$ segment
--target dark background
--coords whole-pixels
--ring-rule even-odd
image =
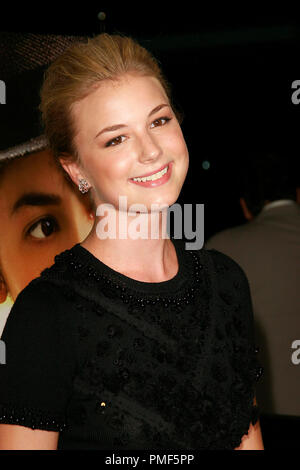
[[[239,11],[214,5],[209,12],[200,2],[198,7],[186,4],[142,3],[137,7],[116,5],[112,2],[98,2],[97,7],[86,6],[82,3],[62,10],[52,4],[41,4],[33,9],[28,6],[18,6],[14,12],[6,10],[0,16],[0,31],[6,31],[93,35],[103,31],[130,35],[151,51],[160,62],[163,70],[172,85],[174,100],[185,116],[182,126],[190,154],[190,169],[178,203],[205,203],[205,239],[217,231],[244,222],[243,215],[239,205],[239,173],[246,150],[266,148],[278,140],[286,149],[287,157],[291,154],[299,169],[300,115],[300,105],[294,105],[291,100],[293,81],[300,77],[300,17],[295,10],[264,12],[260,9],[248,8],[243,4]],[[106,21],[100,21],[97,17],[99,11],[106,12]],[[210,167],[206,170],[202,167],[203,161],[209,161]]]

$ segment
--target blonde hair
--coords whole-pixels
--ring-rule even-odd
[[[170,85],[164,77],[156,59],[144,48],[131,38],[103,33],[93,38],[88,39],[86,43],[79,43],[72,46],[52,63],[45,74],[44,81],[41,91],[41,103],[40,107],[50,147],[57,161],[61,156],[66,157],[70,160],[79,162],[79,157],[74,144],[74,138],[76,134],[75,124],[72,118],[72,105],[87,96],[105,80],[116,80],[126,73],[135,73],[145,76],[152,76],[158,79],[165,91],[171,103]],[[177,118],[181,121],[181,115],[174,109]]]

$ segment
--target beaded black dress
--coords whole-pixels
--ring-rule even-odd
[[[176,449],[180,450],[233,449],[239,445],[242,437],[258,419],[258,409],[253,404],[256,382],[263,372],[257,360],[254,342],[252,305],[247,278],[239,265],[226,255],[214,250],[186,251],[183,240],[173,240],[180,268],[174,278],[164,282],[150,283],[133,280],[111,269],[78,244],[56,256],[54,265],[46,269],[19,294],[9,315],[2,337],[6,345],[6,364],[0,364],[0,423],[18,424],[27,427],[60,432],[58,449],[102,449],[119,450]]]

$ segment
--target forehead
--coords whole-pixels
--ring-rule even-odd
[[[59,173],[52,156],[47,150],[43,151],[21,157],[16,157],[8,166],[5,170],[3,180],[1,180],[1,185],[7,181],[15,178],[19,183],[24,182],[24,184],[28,184],[34,180],[36,182],[41,178],[33,178],[33,175],[39,175],[42,179],[48,171],[50,180],[53,174]]]
[[[1,207],[6,206],[11,206],[18,197],[25,192],[47,192],[51,193],[56,192],[61,192],[62,186],[64,183],[63,178],[56,166],[50,154],[46,151],[23,157],[16,158],[8,167],[4,172],[0,181],[0,195]]]
[[[112,117],[117,117],[130,120],[131,116],[135,113],[135,115],[149,113],[154,107],[163,102],[170,103],[164,89],[160,82],[155,77],[127,74],[115,81],[106,80],[101,83],[98,88],[83,99],[73,105],[72,112],[76,121],[82,123],[86,122],[87,118],[97,114],[97,118],[106,119]]]

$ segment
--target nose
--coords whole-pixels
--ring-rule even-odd
[[[158,142],[157,142],[153,136],[149,135],[149,133],[144,133],[142,137],[141,135],[140,141],[139,160],[140,162],[145,164],[154,160],[158,159],[162,154],[162,149]]]

